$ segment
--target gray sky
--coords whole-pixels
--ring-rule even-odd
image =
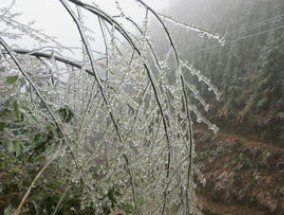
[[[12,12],[19,12],[23,14],[17,20],[26,23],[35,19],[36,23],[33,27],[44,30],[42,31],[49,35],[56,36],[59,40],[59,41],[65,45],[72,46],[78,46],[80,43],[78,32],[76,31],[76,27],[71,18],[67,13],[67,12],[59,2],[58,0],[16,0],[16,3],[13,8]],[[126,13],[128,15],[134,18],[134,19],[138,19],[144,15],[145,11],[142,7],[138,7],[135,0],[120,0],[121,6]],[[94,0],[93,2],[99,4],[101,8],[109,13],[109,14],[114,15],[118,14],[115,3],[115,0]],[[158,11],[162,11],[167,9],[169,0],[145,0],[148,4]],[[9,5],[13,0],[1,0],[1,5]],[[89,24],[88,23],[88,27],[94,31],[96,31],[97,26]],[[32,45],[29,41],[21,42],[26,46],[30,46]],[[92,2],[90,1],[86,0],[84,2]]]

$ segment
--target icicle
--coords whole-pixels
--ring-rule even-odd
[[[219,129],[216,125],[211,123],[207,118],[202,115],[203,114],[199,112],[196,106],[192,105],[189,105],[189,110],[194,111],[192,112],[196,115],[196,119],[198,123],[202,123],[201,122],[205,123],[208,127],[208,128],[214,132],[214,134],[217,134]]]
[[[195,68],[191,65],[186,64],[183,60],[182,64],[183,64],[182,66],[189,70],[192,75],[197,76],[199,82],[203,82],[204,83],[208,86],[208,90],[213,92],[215,95],[217,100],[219,101],[221,94],[218,89],[214,86],[208,78],[202,74],[201,73],[199,70],[193,69]]]
[[[160,14],[158,15],[165,20],[170,22],[174,24],[176,26],[184,28],[186,31],[190,31],[197,32],[201,38],[205,37],[205,36],[211,39],[215,39],[223,46],[225,42],[225,41],[224,37],[221,37],[220,35],[209,32],[209,31],[196,26],[187,24],[187,23],[177,20],[171,17]]]

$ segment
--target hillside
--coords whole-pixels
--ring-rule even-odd
[[[205,215],[284,215],[284,0],[172,0],[168,11],[161,14],[149,5],[151,0],[123,1],[69,0],[51,1],[45,4],[36,0],[25,3],[17,0],[0,4],[0,122],[0,214],[9,215],[81,215],[157,215],[201,215],[203,210]],[[40,14],[47,19],[42,28],[31,20],[25,22],[25,16],[34,16],[35,22],[42,20],[35,14]],[[62,30],[66,39],[63,43],[48,30],[50,26],[57,27],[52,31]],[[155,5],[164,6],[165,0],[155,0]],[[73,46],[72,38],[77,35],[77,45]],[[75,31],[68,31],[69,23]]]
[[[195,32],[185,32],[178,26],[168,23],[175,36],[175,42],[180,49],[182,54],[187,56],[187,60],[203,73],[208,76],[221,92],[221,98],[219,102],[214,101],[212,94],[194,77],[189,77],[201,88],[200,93],[209,101],[210,107],[208,112],[203,112],[210,120],[218,125],[220,129],[219,133],[215,136],[203,128],[197,126],[195,130],[197,143],[196,149],[198,153],[197,160],[201,167],[201,171],[207,182],[204,188],[200,183],[199,190],[199,204],[203,206],[204,215],[282,215],[284,210],[283,206],[284,198],[284,86],[284,1],[268,0],[234,1],[216,0],[212,1],[208,0],[194,1],[178,1],[170,7],[169,13],[173,16],[212,32],[217,32],[224,37],[226,41],[224,47],[207,37],[200,38]],[[160,47],[160,53],[165,51]]]
[[[201,88],[200,93],[210,101],[211,107],[206,115],[221,128],[230,128],[235,132],[242,134],[252,134],[276,144],[282,144],[284,140],[284,51],[284,2],[276,0],[229,1],[219,0],[202,0],[197,3],[193,1],[178,1],[170,7],[169,13],[174,17],[200,27],[209,31],[218,33],[224,37],[226,41],[224,46],[205,36],[201,40],[197,33],[185,31],[178,26],[168,23],[175,37],[175,42],[186,59],[204,74],[208,76],[221,92],[221,100],[217,102],[212,99],[212,94],[207,91],[207,87],[200,84],[195,77],[190,77]],[[160,47],[160,52],[164,51]]]
[[[205,186],[200,185],[199,190],[199,203],[203,206],[203,210],[206,215],[224,215],[228,214],[233,215],[279,215],[283,214],[284,188],[284,148],[272,144],[267,142],[261,142],[258,138],[251,136],[239,136],[229,132],[224,131],[220,131],[218,135],[213,135],[205,129],[197,128],[195,135],[198,140],[197,145],[197,153],[198,151],[197,161],[201,167],[201,171],[207,182]]]

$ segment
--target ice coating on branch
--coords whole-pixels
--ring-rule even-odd
[[[206,124],[210,130],[211,130],[216,134],[218,133],[219,129],[216,125],[211,123],[207,118],[203,116],[195,105],[189,105],[188,109],[192,111],[195,115],[196,116],[196,120],[198,123],[202,123],[202,122]]]
[[[120,13],[121,18],[122,17],[126,17],[126,16],[121,6],[120,7],[120,3],[119,0],[115,0],[116,7]]]
[[[202,105],[204,107],[205,111],[208,111],[209,110],[209,106],[201,96],[199,90],[197,90],[196,86],[189,83],[185,83],[185,86],[188,87],[193,94],[194,98],[198,100]]]
[[[225,42],[225,38],[217,34],[209,32],[208,30],[204,29],[201,28],[193,25],[190,25],[182,21],[180,21],[171,17],[165,15],[159,14],[163,21],[168,21],[172,23],[176,26],[184,28],[187,31],[192,31],[198,33],[201,38],[205,37],[206,36],[208,38],[217,40],[220,44],[222,46],[224,46]]]
[[[188,70],[190,71],[190,73],[198,78],[198,81],[205,83],[208,87],[208,91],[212,91],[215,95],[217,100],[219,101],[221,96],[221,94],[218,89],[214,86],[210,80],[210,79],[203,75],[200,71],[195,69],[192,65],[187,64],[186,62],[182,61],[182,66]]]
[[[104,57],[107,62],[97,60],[100,56],[89,47],[89,55],[85,54],[82,67],[74,69],[70,67],[64,68],[69,75],[67,83],[58,83],[58,88],[51,90],[50,85],[42,84],[38,87],[47,99],[47,103],[54,109],[58,109],[64,104],[70,106],[74,114],[74,122],[62,126],[67,130],[65,135],[72,141],[71,147],[81,167],[76,173],[75,162],[71,160],[70,170],[76,174],[70,178],[77,183],[82,179],[87,187],[84,192],[84,205],[94,203],[98,209],[97,213],[103,213],[100,200],[107,195],[114,186],[118,186],[124,193],[118,198],[119,204],[133,202],[135,198],[135,190],[139,190],[139,195],[145,196],[144,203],[137,207],[146,214],[157,214],[157,206],[166,203],[166,207],[180,203],[181,197],[175,193],[176,187],[182,188],[189,193],[189,198],[184,195],[182,201],[188,201],[191,210],[195,210],[194,192],[195,186],[193,176],[187,176],[188,166],[192,165],[191,173],[195,164],[188,158],[195,158],[194,143],[191,136],[191,127],[193,123],[185,109],[192,112],[198,123],[204,123],[216,133],[218,128],[206,119],[193,103],[198,101],[207,112],[209,106],[202,97],[198,89],[193,83],[187,82],[183,84],[182,76],[188,71],[200,81],[208,86],[208,90],[214,92],[217,98],[221,96],[210,80],[192,66],[182,61],[179,52],[176,48],[170,31],[163,36],[169,38],[170,45],[162,62],[155,61],[157,67],[163,68],[156,72],[149,59],[149,52],[155,49],[151,41],[147,15],[143,23],[140,34],[134,34],[121,22],[116,21],[116,18],[128,18],[122,7],[122,0],[114,0],[119,16],[108,18],[113,20],[107,23],[106,16],[100,16],[106,47]],[[178,23],[181,27],[200,33],[200,36],[216,39],[222,44],[221,38],[214,34],[184,23]],[[91,67],[90,62],[99,68],[97,80],[101,80],[101,86],[90,73],[84,73],[85,69]],[[42,64],[38,69],[44,73],[35,72],[34,75],[39,79],[48,79],[50,75]],[[87,34],[86,41],[92,43],[94,42],[87,27],[81,22],[82,30]],[[162,23],[175,20],[170,18],[159,16],[163,19]],[[164,198],[166,186],[168,189],[168,199]],[[128,36],[129,40],[122,39],[122,33]],[[147,8],[143,1],[138,1],[143,7]],[[129,164],[123,159],[123,155],[128,158]],[[191,154],[187,152],[191,146],[193,150]],[[46,61],[57,60],[54,56]],[[95,176],[100,176],[100,180],[94,180]],[[190,105],[185,105],[185,97]],[[171,177],[166,176],[168,170]],[[189,187],[184,186],[188,181]],[[104,94],[107,102],[102,98]],[[198,210],[192,214],[199,214]],[[174,58],[177,63],[172,63]],[[163,31],[167,31],[166,25]],[[91,166],[96,169],[90,170]],[[94,54],[93,58],[88,56]]]

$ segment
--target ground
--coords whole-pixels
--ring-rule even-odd
[[[205,186],[200,185],[198,190],[199,200],[199,204],[202,205],[205,215],[284,215],[284,147],[267,142],[264,142],[252,136],[245,136],[226,131],[223,129],[215,136],[205,129],[198,127],[195,132],[197,142],[196,147],[198,155],[196,161],[200,164],[201,170],[207,182]]]

